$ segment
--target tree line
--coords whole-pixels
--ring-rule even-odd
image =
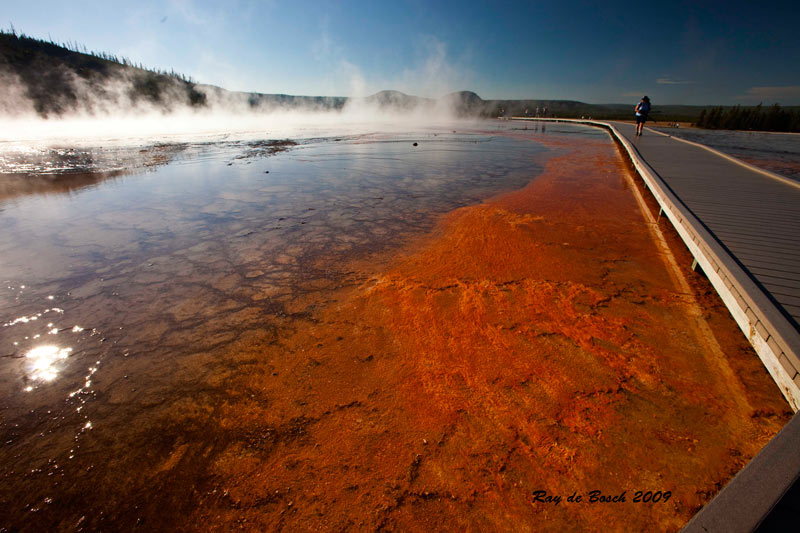
[[[760,104],[754,107],[747,107],[737,106],[730,108],[725,108],[721,106],[702,111],[694,125],[702,128],[713,129],[748,130],[786,132],[800,132],[800,109],[794,109],[790,110],[781,108],[778,104],[765,108]]]
[[[12,23],[9,30],[0,29],[0,35],[8,35],[17,38],[20,42],[35,43],[41,45],[59,47],[77,53],[86,55],[121,65],[126,67],[130,67],[155,74],[170,77],[189,84],[196,84],[196,81],[190,76],[171,70],[149,68],[140,63],[135,62],[126,57],[108,53],[102,51],[98,52],[89,49],[84,45],[75,41],[55,42],[52,37],[48,40],[31,37],[23,33],[18,33]]]

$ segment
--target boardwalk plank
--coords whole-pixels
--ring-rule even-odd
[[[784,304],[796,306],[800,306],[800,295],[795,295],[787,294],[783,292],[786,289],[776,289],[776,291],[772,292],[773,296],[780,302]]]
[[[762,274],[769,275],[786,279],[797,279],[798,275],[794,273],[790,272],[785,272],[778,269],[754,266],[749,269],[757,275]]]
[[[762,254],[769,257],[783,257],[792,258],[796,261],[800,260],[800,252],[794,252],[783,250],[776,250],[764,244],[738,243],[736,248],[744,251],[748,251],[754,254]],[[734,247],[728,247],[735,251]]]
[[[785,310],[792,316],[795,320],[800,319],[800,306],[786,305],[784,305]]]
[[[797,276],[800,276],[800,266],[795,263],[768,261],[757,259],[753,259],[740,255],[738,257],[743,264],[749,268],[760,268],[772,270],[785,274]]]
[[[737,253],[737,256],[742,263],[748,266],[770,268],[783,271],[789,273],[800,273],[800,265],[798,265],[796,261],[789,261],[779,257],[778,258],[774,258],[762,255],[750,255],[741,253]]]
[[[800,249],[800,236],[795,237],[788,234],[780,235],[773,234],[771,235],[765,235],[763,231],[755,228],[749,229],[744,229],[740,226],[737,227],[714,218],[707,217],[703,219],[709,227],[714,228],[716,233],[725,233],[734,237],[749,238],[753,238],[760,241],[769,242],[777,244],[784,243],[794,245],[795,249]],[[779,228],[771,228],[773,231]]]
[[[789,231],[793,229],[796,217],[792,216],[780,217],[773,215],[765,215],[762,211],[750,212],[739,210],[733,213],[719,209],[720,208],[704,207],[697,207],[693,210],[696,214],[709,215],[713,216],[722,220],[727,220],[734,224],[742,224],[751,226],[756,225],[768,224]]]

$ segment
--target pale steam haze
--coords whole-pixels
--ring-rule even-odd
[[[402,112],[383,109],[369,102],[351,100],[340,110],[327,110],[314,107],[301,107],[290,109],[249,109],[245,102],[211,99],[206,107],[195,110],[179,105],[173,111],[165,112],[144,106],[128,108],[124,107],[100,106],[92,111],[84,110],[69,113],[57,118],[41,118],[31,111],[0,119],[0,143],[60,143],[72,145],[87,145],[136,142],[175,142],[205,140],[241,140],[253,138],[301,138],[383,131],[404,131],[420,126],[449,123],[457,119],[446,106],[421,107]]]
[[[323,2],[167,0],[142,2],[87,1],[78,3],[58,1],[2,2],[3,24],[29,36],[114,55],[150,69],[179,72],[197,82],[199,92],[207,95],[206,105],[193,108],[179,103],[183,95],[166,92],[157,107],[129,101],[124,78],[107,82],[99,99],[96,87],[84,87],[75,79],[78,103],[58,116],[36,113],[18,79],[2,76],[2,141],[232,134],[237,131],[288,137],[318,131],[399,127],[448,120],[451,109],[436,100],[454,91],[473,91],[484,99],[529,99],[574,100],[597,104],[628,103],[646,93],[658,104],[722,105],[772,103],[800,106],[800,75],[794,65],[800,64],[800,34],[785,7],[743,3],[660,3],[656,9],[637,2],[479,2],[361,1]],[[257,93],[352,98],[342,107],[303,103],[289,107],[249,106],[245,93]],[[390,110],[363,98],[387,89],[429,99],[426,105]]]

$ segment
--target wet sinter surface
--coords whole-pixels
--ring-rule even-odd
[[[435,132],[308,141],[269,157],[245,144],[208,146],[172,154],[173,163],[53,194],[11,193],[0,204],[1,316],[0,349],[2,524],[7,529],[207,529],[537,529],[678,528],[780,428],[791,412],[748,344],[700,279],[681,286],[640,213],[614,146],[602,131],[560,125],[544,132],[512,130],[505,131]],[[534,501],[537,489],[566,496],[596,489],[629,497],[624,504],[557,504]],[[633,504],[635,490],[671,492],[667,500]]]

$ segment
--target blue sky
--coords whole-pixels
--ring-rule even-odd
[[[137,2],[87,1],[0,1],[1,24],[32,36],[81,42],[90,49],[110,52],[150,66],[183,72],[202,82],[237,90],[310,95],[367,95],[385,88],[434,98],[455,90],[473,90],[484,98],[574,99],[594,103],[628,103],[647,93],[658,104],[767,104],[800,105],[800,4],[796,2],[654,2],[650,3],[549,1],[535,2],[419,1],[267,1],[141,0]]]

